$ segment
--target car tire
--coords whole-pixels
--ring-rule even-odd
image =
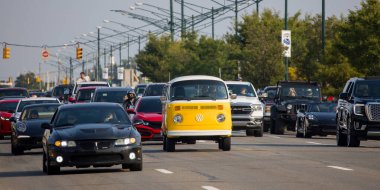
[[[263,137],[263,128],[258,129],[260,130],[254,130],[254,136],[257,137]]]
[[[351,123],[351,119],[348,118],[347,121],[347,147],[359,147],[360,145],[360,141],[358,137],[354,132],[355,132],[354,130],[354,126],[352,122]]]
[[[175,151],[176,139],[167,138],[166,136],[166,151],[169,152],[173,152]]]
[[[246,136],[254,136],[254,129],[246,129]]]
[[[135,164],[131,164],[129,167],[130,171],[142,171],[143,167],[143,163],[141,162],[142,163]]]
[[[312,138],[312,134],[308,131],[308,121],[306,118],[303,124],[303,137],[306,138]]]
[[[282,120],[280,119],[276,119],[275,124],[274,134],[278,134],[283,135],[285,131],[285,127]]]
[[[231,149],[231,137],[224,137],[226,138],[221,138],[219,141],[219,145],[220,149],[222,149],[224,151],[230,151]]]
[[[337,146],[347,146],[347,135],[342,133],[342,129],[341,129],[339,120],[337,120],[336,138]]]
[[[167,151],[167,140],[166,136],[163,136],[163,150],[166,151]]]
[[[52,166],[50,165],[50,161],[46,156],[46,154],[44,154],[46,159],[45,162],[46,169],[46,173],[49,175],[59,174],[60,170],[60,167],[58,166]]]
[[[4,140],[4,136],[2,135],[0,135],[0,140]]]

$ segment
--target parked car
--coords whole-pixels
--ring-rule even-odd
[[[95,89],[91,102],[107,102],[123,104],[124,100],[124,97],[127,95],[128,91],[132,90],[131,88],[121,87],[100,87]]]
[[[296,125],[296,137],[310,138],[315,135],[324,136],[331,135],[335,135],[336,131],[336,109],[337,103],[322,102],[324,103],[313,103],[308,105],[306,110],[300,109],[297,114]]]
[[[143,165],[142,160],[141,137],[137,130],[132,125],[125,111],[119,104],[111,103],[92,103],[88,104],[67,104],[59,107],[53,117],[50,123],[45,123],[40,126],[46,129],[43,138],[43,171],[50,175],[59,173],[61,167],[109,167],[115,165],[121,164],[123,169],[129,169],[132,171],[141,171]]]
[[[38,104],[49,103],[61,103],[57,98],[41,97],[39,98],[26,98],[20,99],[20,100],[17,105],[15,112],[12,116],[13,117],[14,117],[16,121],[20,116],[23,109],[26,105]]]
[[[208,76],[193,75],[180,77],[171,80],[165,88],[164,97],[162,97],[163,104],[163,124],[162,128],[163,132],[163,149],[169,152],[175,151],[176,142],[182,141],[183,142],[198,140],[212,140],[219,144],[218,148],[228,152],[231,148],[232,123],[231,116],[231,108],[230,103],[231,99],[224,81],[216,77]]]
[[[163,94],[163,90],[166,84],[167,83],[150,83],[152,84],[148,84],[145,89],[144,94],[141,96],[162,96]]]
[[[7,100],[0,100],[0,140],[4,139],[4,136],[9,135],[11,135],[11,123],[9,120],[14,112],[15,112],[19,99],[11,99]]]
[[[277,85],[277,92],[274,101],[275,104],[271,107],[271,121],[270,132],[273,134],[284,134],[286,127],[288,131],[289,130],[294,131],[296,122],[297,111],[301,109],[307,110],[307,105],[313,103],[318,103],[322,101],[321,94],[321,88],[317,82],[310,82],[288,81],[280,81]]]
[[[277,86],[266,86],[262,91],[261,95],[259,96],[261,100],[264,105],[263,126],[263,130],[264,132],[268,132],[270,127],[271,122],[270,124],[271,108],[273,104],[274,106],[274,99],[277,92]]]
[[[71,97],[72,97],[74,100],[78,91],[81,87],[91,87],[89,86],[96,87],[110,87],[110,84],[108,82],[96,81],[93,81],[89,82],[77,82],[75,83]]]
[[[0,88],[0,100],[5,98],[8,97],[29,97],[29,93],[28,93],[27,89],[23,88],[19,88],[15,87],[16,88]]]
[[[95,91],[96,87],[91,86],[89,87],[83,87],[79,88],[78,92],[75,97],[75,100],[71,100],[72,103],[86,103],[90,102],[93,95]]]
[[[337,108],[337,112],[336,116],[337,120],[337,128],[336,135],[337,145],[340,146],[356,147],[360,146],[360,142],[363,140],[372,139],[380,139],[380,106],[379,102],[380,96],[380,77],[369,77],[367,78],[352,78],[347,81],[342,93],[340,93]]]
[[[24,151],[42,147],[42,138],[44,131],[41,127],[42,123],[50,122],[51,119],[56,110],[61,104],[55,103],[48,103],[46,104],[39,104],[29,105],[24,107],[19,119],[17,121],[13,120],[15,123],[12,128],[11,143],[11,150],[12,154],[16,155],[23,154]]]
[[[263,118],[263,106],[259,99],[253,86],[250,82],[226,81],[227,86],[230,93],[237,95],[237,98],[231,101],[232,120],[233,130],[245,130],[247,136],[263,137],[263,128],[262,124]]]
[[[134,90],[136,94],[137,97],[141,97],[143,94],[147,86],[147,84],[139,84],[135,86]]]
[[[133,123],[136,127],[140,134],[143,141],[152,140],[162,140],[161,130],[162,122],[162,106],[160,98],[160,96],[147,96],[139,99],[138,103],[137,103],[133,113],[135,114],[133,118]]]

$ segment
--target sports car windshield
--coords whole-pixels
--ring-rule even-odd
[[[153,99],[143,99],[141,100],[137,109],[137,112],[146,113],[158,113],[162,112],[162,107],[161,100],[159,98],[155,98]]]
[[[335,112],[336,110],[336,108],[337,104],[335,103],[323,103],[319,104],[311,104],[310,110],[308,111],[313,112]]]
[[[380,80],[368,80],[366,81],[358,81],[355,88],[354,93],[355,96],[361,98],[379,98],[380,96]]]
[[[226,99],[228,98],[227,91],[226,87],[224,83],[220,81],[208,80],[191,80],[187,81],[182,81],[174,83],[171,85],[170,94],[170,98],[172,101],[175,100],[209,100]]]
[[[256,97],[256,95],[252,86],[247,84],[227,84],[229,90],[233,92],[232,93],[237,95],[239,96]]]
[[[17,110],[17,112],[21,112],[26,105],[38,104],[49,103],[61,103],[57,100],[33,100],[29,101],[21,101]]]
[[[0,111],[8,111],[12,110],[15,111],[17,106],[18,102],[8,102],[6,103],[1,103],[0,106]]]
[[[40,106],[26,107],[23,111],[21,115],[21,120],[30,120],[41,119],[45,119],[50,120],[53,116],[56,110],[59,106],[60,105],[42,105]]]
[[[84,107],[82,108],[78,107],[74,109],[66,109],[59,111],[59,112],[55,121],[55,127],[70,126],[81,124],[101,123],[124,124],[131,124],[131,123],[127,116],[125,111],[121,108],[109,107],[97,107],[93,106],[91,107]]]

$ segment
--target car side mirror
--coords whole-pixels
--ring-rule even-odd
[[[127,111],[128,114],[135,114],[135,110],[132,108],[128,108]]]
[[[230,97],[232,99],[236,99],[237,97],[237,95],[235,94],[231,94]]]
[[[143,125],[143,121],[141,120],[135,120],[133,123],[134,126],[141,125]]]
[[[47,129],[48,130],[52,129],[52,126],[48,123],[42,123],[41,126],[42,129]]]
[[[14,117],[10,117],[9,121],[12,122],[16,122],[16,118]]]
[[[339,98],[340,99],[347,100],[349,97],[348,93],[340,93]]]

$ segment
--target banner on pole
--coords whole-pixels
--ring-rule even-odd
[[[119,80],[123,80],[124,78],[124,68],[122,67],[118,67],[117,70],[117,79]]]
[[[103,68],[102,77],[104,80],[108,80],[109,76],[108,78],[108,68]]]
[[[289,30],[282,30],[282,35],[281,42],[285,49],[283,53],[283,56],[286,57],[291,57],[291,31]]]

